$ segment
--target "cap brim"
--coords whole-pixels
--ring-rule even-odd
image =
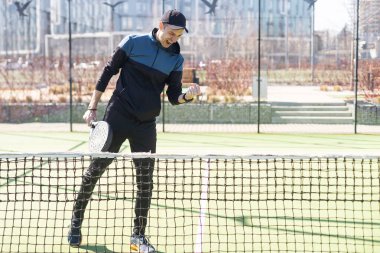
[[[185,27],[177,26],[168,24],[168,26],[172,29],[176,30],[180,29],[184,29],[188,34],[188,29]]]

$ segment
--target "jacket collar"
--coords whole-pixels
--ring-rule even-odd
[[[180,54],[180,46],[178,42],[173,43],[170,47],[166,48],[163,47],[160,42],[156,39],[156,35],[158,30],[158,28],[154,28],[149,36],[150,37],[152,41],[156,42],[159,47],[164,50],[172,53],[179,54]]]

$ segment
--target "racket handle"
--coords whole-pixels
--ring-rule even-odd
[[[91,120],[90,125],[91,128],[95,128],[98,122],[94,121],[92,121]]]

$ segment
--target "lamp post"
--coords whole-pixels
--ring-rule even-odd
[[[354,105],[354,132],[356,135],[357,131],[357,120],[358,100],[358,75],[359,55],[359,0],[357,0],[356,5],[356,44],[355,51],[356,49],[355,58],[355,83],[354,90],[355,94]]]
[[[68,27],[69,33],[69,74],[70,92],[70,132],[74,131],[73,130],[72,109],[72,81],[73,83],[72,74],[72,65],[73,67],[72,60],[72,40],[71,21],[71,0],[68,0],[68,11],[69,29]]]
[[[257,133],[260,133],[260,110],[261,102],[260,104],[261,80],[261,0],[259,0],[258,3],[258,76],[257,85],[258,85],[257,89],[258,93],[257,97],[258,99],[257,121]]]
[[[165,86],[162,93],[162,131],[165,132]],[[164,14],[165,10],[165,0],[162,0],[162,14]]]
[[[111,18],[110,23],[111,21],[110,28],[111,32],[115,31],[114,30],[114,22],[115,8],[119,5],[126,2],[127,1],[119,1],[114,4],[111,4],[107,2],[103,2],[103,4],[110,7],[111,9]]]
[[[308,9],[309,11],[311,8],[310,15],[311,19],[310,30],[310,59],[311,75],[311,79],[312,83],[314,83],[315,73],[315,57],[314,42],[315,22],[315,3],[318,1],[316,0],[304,0],[309,4]]]
[[[115,3],[114,4],[106,2],[103,2],[103,4],[111,8],[110,26],[110,37],[109,45],[110,51],[111,53],[114,49],[114,35],[113,33],[115,29],[114,24],[115,8],[119,5],[127,2],[125,1],[119,1]]]
[[[311,12],[311,36],[310,51],[311,55],[310,59],[311,67],[311,80],[314,85],[315,71],[315,60],[314,41],[315,23],[315,4],[317,0],[316,0],[310,4],[312,9]]]

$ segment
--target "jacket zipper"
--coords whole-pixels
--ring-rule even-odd
[[[152,67],[153,67],[157,58],[159,50],[159,47],[157,47],[157,49],[155,57],[153,62],[151,66]]]

